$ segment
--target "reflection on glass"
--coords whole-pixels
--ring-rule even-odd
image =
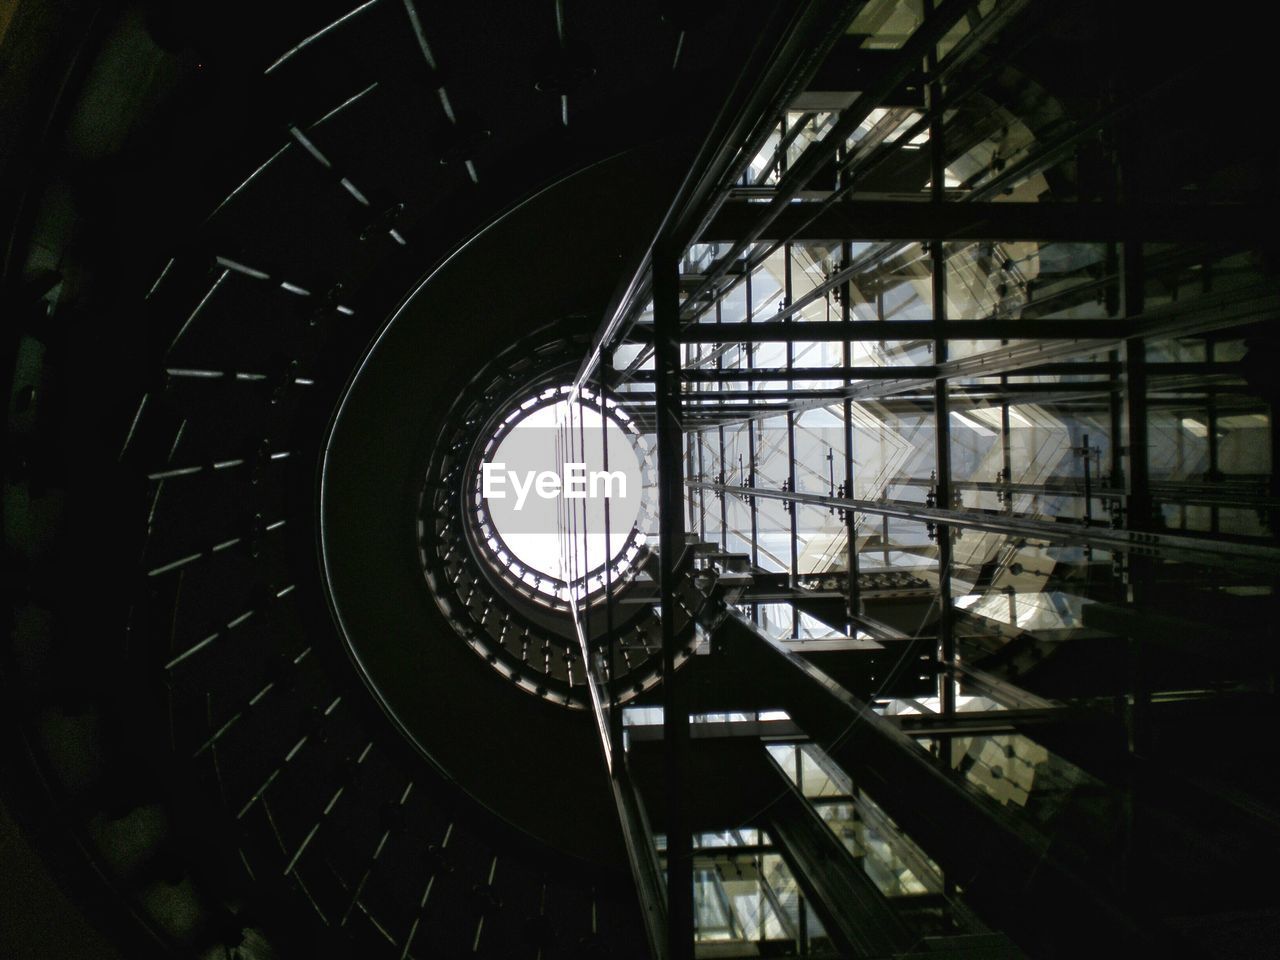
[[[706,957],[789,955],[834,956],[834,949],[818,916],[814,913],[790,868],[765,831],[752,828],[741,828],[694,835],[693,875],[695,956]],[[655,845],[660,854],[666,849],[666,836],[656,835]]]

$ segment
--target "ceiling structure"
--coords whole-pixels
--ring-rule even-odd
[[[1278,933],[1268,861],[1279,845],[1275,791],[1259,775],[1275,758],[1275,497],[1276,139],[1256,104],[1266,70],[1254,42],[1087,0],[882,0],[802,3],[537,3],[447,8],[414,0],[225,5],[18,1],[0,15],[6,432],[3,801],[48,903],[2,929],[19,956],[115,950],[130,957],[442,956],[1074,956],[1086,949],[1256,956]],[[568,507],[556,532],[567,570],[551,587],[494,538],[474,474],[494,431],[523,401],[569,388],[627,426],[644,476],[644,505],[629,531]],[[601,442],[599,419],[561,423],[554,455],[586,461]],[[625,562],[599,567],[582,545],[624,533]]]

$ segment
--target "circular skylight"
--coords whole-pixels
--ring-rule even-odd
[[[575,399],[569,386],[558,386],[526,398],[497,423],[476,460],[472,500],[480,533],[491,559],[510,575],[540,594],[561,601],[584,597],[604,587],[607,576],[620,576],[630,569],[645,539],[639,528],[645,481],[637,431],[626,412],[608,398],[602,415],[599,395],[582,390]]]

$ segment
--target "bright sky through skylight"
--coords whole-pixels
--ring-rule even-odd
[[[516,483],[545,471],[564,477],[566,462],[581,464],[586,476],[605,472],[600,413],[593,407],[578,404],[573,412],[575,432],[579,423],[585,448],[567,452],[557,448],[558,427],[569,421],[570,403],[562,401],[534,409],[508,432],[490,458],[494,467],[503,464],[502,497],[486,497],[490,516],[504,543],[521,564],[554,578],[568,579],[563,560],[572,555],[579,573],[598,567],[605,559],[605,483],[596,484],[585,498],[565,500],[562,496],[539,496],[536,492],[518,499]],[[625,431],[609,417],[603,419],[608,445],[608,473],[625,477],[625,482],[614,479],[609,500],[610,558],[623,549],[638,514],[642,484],[640,464]],[[577,512],[578,536],[566,541],[561,538],[565,506]]]

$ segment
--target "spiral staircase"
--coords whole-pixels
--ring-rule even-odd
[[[415,536],[419,496],[451,405],[507,346],[555,324],[565,344],[579,343],[643,245],[710,117],[763,48],[760,27],[778,14],[764,6],[508,4],[499,11],[382,0],[356,5],[18,4],[3,41],[32,96],[5,116],[22,148],[6,161],[7,202],[6,370],[12,369],[5,488],[6,583],[12,639],[4,670],[6,802],[89,914],[134,956],[642,956],[644,939],[590,718],[535,694],[549,683],[571,700],[572,644],[485,594],[474,559],[426,568]],[[543,677],[519,692],[461,641],[470,630],[510,636],[517,627],[545,658]]]
[[[6,376],[3,522],[6,635],[0,665],[0,955],[194,958],[401,957],[1075,956],[1096,951],[1227,957],[1261,952],[1280,928],[1267,870],[1280,844],[1275,790],[1259,775],[1275,757],[1276,459],[1275,139],[1254,97],[1266,60],[1213,10],[1210,27],[1092,0],[743,0],[431,5],[422,0],[190,3],[177,0],[17,0],[0,8],[0,368]],[[614,559],[565,582],[506,547],[481,490],[480,467],[526,411],[579,400],[611,414],[641,463],[643,509]]]

